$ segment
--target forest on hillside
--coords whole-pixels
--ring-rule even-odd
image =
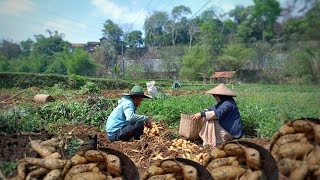
[[[218,8],[210,7],[198,14],[192,14],[190,8],[183,5],[173,7],[170,13],[162,11],[154,11],[145,19],[143,31],[125,28],[124,24],[117,24],[108,18],[101,28],[103,37],[99,47],[90,53],[82,48],[77,48],[73,51],[69,50],[72,42],[65,41],[63,32],[52,30],[47,30],[46,34],[37,34],[32,38],[19,42],[14,42],[3,38],[0,43],[0,72],[22,72],[88,76],[110,78],[160,78],[191,80],[202,80],[202,76],[208,76],[217,71],[236,71],[238,80],[244,82],[316,84],[320,83],[320,33],[318,29],[320,25],[320,0],[300,0],[288,1],[285,7],[281,7],[278,0],[254,0],[254,5],[246,7],[242,6],[237,6],[229,12],[222,12]],[[151,67],[155,64],[149,63],[155,59],[161,59],[161,71],[155,73]]]

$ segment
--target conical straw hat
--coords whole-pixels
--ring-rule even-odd
[[[225,86],[224,83],[222,83],[212,89],[209,90],[205,93],[208,94],[222,95],[231,96],[235,96],[233,97],[237,96],[235,92],[234,92]]]

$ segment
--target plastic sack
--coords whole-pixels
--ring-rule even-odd
[[[154,98],[157,96],[158,92],[158,91],[155,85],[157,83],[154,81],[148,81],[150,82],[146,82],[148,94]]]

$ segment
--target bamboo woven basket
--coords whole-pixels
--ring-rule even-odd
[[[203,122],[201,119],[196,121],[192,120],[191,117],[193,115],[189,114],[181,114],[179,130],[179,135],[186,137],[186,138],[194,140],[199,138],[199,133],[201,130]]]

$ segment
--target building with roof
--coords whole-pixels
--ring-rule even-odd
[[[75,48],[84,48],[86,51],[92,53],[90,52],[95,52],[93,51],[100,47],[100,42],[88,42],[86,43],[72,43],[69,48],[69,52],[74,52]]]
[[[210,78],[210,83],[213,79],[214,82],[218,82],[220,83],[225,82],[223,83],[228,83],[233,81],[236,73],[236,71],[224,71],[220,72],[214,72]]]

